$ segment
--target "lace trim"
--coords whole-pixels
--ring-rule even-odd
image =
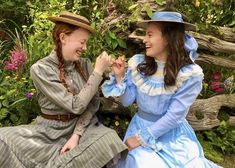
[[[189,67],[186,67],[181,70],[180,71],[177,77],[176,81],[176,85],[174,86],[169,87],[165,88],[164,85],[163,80],[162,80],[158,82],[152,80],[151,77],[146,77],[138,72],[137,67],[138,64],[144,61],[144,55],[136,55],[130,59],[128,63],[128,64],[132,71],[131,72],[132,80],[135,85],[144,93],[149,94],[147,95],[153,96],[163,94],[172,94],[182,86],[183,82],[193,76],[202,76],[203,78],[203,73],[201,67],[195,64]]]

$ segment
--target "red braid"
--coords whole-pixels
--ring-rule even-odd
[[[64,86],[68,91],[69,92],[73,93],[73,95],[77,94],[75,93],[69,89],[68,85],[65,79],[65,74],[64,59],[62,55],[62,47],[60,39],[60,35],[61,33],[70,34],[78,28],[79,27],[75,26],[61,22],[57,22],[53,30],[53,38],[55,45],[55,51],[56,51],[59,62],[59,70],[60,72],[59,77],[61,81]]]

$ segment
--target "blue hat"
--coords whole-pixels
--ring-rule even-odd
[[[148,23],[153,22],[171,22],[183,24],[185,25],[185,30],[196,30],[196,26],[190,23],[186,22],[183,21],[182,16],[181,14],[177,12],[167,11],[157,11],[159,12],[154,12],[151,18],[151,20],[143,20],[138,22],[137,25],[141,27],[146,27]]]

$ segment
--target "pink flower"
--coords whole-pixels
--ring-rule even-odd
[[[10,51],[10,61],[5,61],[4,63],[5,65],[5,69],[12,71],[13,70],[17,70],[21,68],[26,64],[27,56],[25,51],[19,46],[18,45],[15,49]]]
[[[212,75],[213,80],[219,81],[220,80],[222,75],[221,74],[220,72],[214,72]]]
[[[211,87],[210,85],[212,91],[218,93],[223,93],[225,91],[224,84],[222,82],[216,81],[212,81],[211,83]]]
[[[217,88],[213,90],[214,92],[219,93],[224,93],[225,92],[225,88],[220,87],[222,88]]]

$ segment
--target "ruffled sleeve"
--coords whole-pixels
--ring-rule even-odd
[[[120,84],[116,84],[116,79],[114,74],[112,72],[110,75],[110,79],[105,81],[102,86],[102,91],[105,97],[115,96],[119,96],[123,95],[127,87],[127,86],[131,86],[133,84],[132,79],[133,69],[136,69],[137,65],[144,60],[144,56],[140,54],[138,54],[134,56],[128,61],[128,67],[127,71],[124,76]]]
[[[102,92],[105,97],[115,96],[113,97],[121,96],[125,91],[126,87],[127,73],[125,73],[125,75],[120,84],[116,84],[116,79],[114,74],[112,72],[109,77],[110,77],[110,79],[105,81],[102,85]]]

